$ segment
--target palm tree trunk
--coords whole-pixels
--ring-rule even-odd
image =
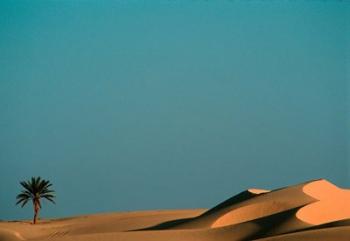
[[[39,206],[39,202],[36,200],[33,202],[34,206],[34,211],[33,224],[36,224],[37,222],[38,217],[40,208]]]

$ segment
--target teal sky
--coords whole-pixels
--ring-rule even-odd
[[[244,189],[252,187],[273,188],[317,178],[326,178],[340,186],[350,186],[349,169],[350,132],[349,69],[349,29],[350,3],[345,1],[150,1],[0,1],[0,219],[31,218],[32,207],[21,209],[15,206],[15,197],[20,189],[18,181],[38,175],[51,180],[57,192],[57,205],[46,204],[41,212],[44,217],[51,217],[110,211],[210,207]]]

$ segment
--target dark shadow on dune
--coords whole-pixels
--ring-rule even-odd
[[[297,218],[292,221],[291,217],[295,217],[297,212],[303,207],[309,205],[307,204],[279,213],[264,217],[251,221],[257,224],[262,227],[261,231],[256,233],[253,235],[247,238],[247,240],[252,240],[276,236],[293,233],[322,229],[338,227],[346,226],[350,226],[350,219],[346,219],[327,223],[319,225],[308,224]],[[294,222],[295,226],[290,230],[286,230],[283,232],[276,232],[278,228],[284,225],[287,222]],[[297,223],[306,225],[304,227],[298,227]]]
[[[264,217],[251,221],[249,222],[252,222],[260,226],[261,230],[246,238],[246,240],[256,240],[254,239],[269,237],[274,236],[274,234],[278,235],[295,232],[300,230],[290,229],[292,230],[286,230],[281,233],[277,230],[287,222],[291,221],[294,222],[298,222],[298,220],[290,220],[292,219],[290,218],[295,216],[300,207],[297,207],[292,209],[284,211]]]
[[[206,212],[201,215],[202,216],[210,215],[211,214],[221,209],[234,205],[239,203],[250,199],[259,195],[263,195],[266,193],[258,194],[254,194],[250,192],[247,190],[248,191],[244,191],[228,199],[214,207],[210,209]]]
[[[310,228],[308,229],[313,229],[328,228],[335,227],[346,226],[350,226],[350,219],[343,219],[345,220],[334,221],[329,223],[318,225]]]
[[[299,230],[301,231],[308,231],[320,229],[332,228],[337,227],[350,226],[350,219],[343,219],[345,220],[334,221],[332,222],[319,225],[317,225],[310,227],[302,229]]]
[[[141,229],[133,230],[129,230],[132,231],[137,231],[156,230],[162,230],[176,227],[178,226],[194,220],[211,214],[216,212],[217,211],[225,208],[239,203],[248,200],[258,195],[252,193],[248,191],[244,191],[228,199],[207,211],[197,217],[180,219],[172,220],[165,222],[149,227]],[[263,195],[264,193],[262,194],[257,194],[259,195]]]

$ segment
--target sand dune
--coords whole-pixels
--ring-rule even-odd
[[[194,241],[226,240],[235,241],[251,240],[268,241],[305,241],[310,240],[331,241],[350,241],[350,190],[342,189],[325,180],[321,179],[271,191],[259,189],[249,189],[227,200],[208,210],[179,210],[145,211],[101,214],[51,220],[41,220],[38,225],[33,225],[28,221],[8,222],[4,221],[0,222],[0,241],[8,241],[29,240],[38,241],[57,240],[68,241],[72,240],[83,241],[114,240],[137,241],[141,240]]]

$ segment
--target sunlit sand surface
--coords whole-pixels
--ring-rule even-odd
[[[249,189],[240,193],[210,209],[182,210],[164,210],[98,214],[51,220],[42,220],[34,226],[28,221],[0,221],[0,241],[16,241],[21,240],[44,241],[51,240],[74,241],[98,241],[102,240],[121,241],[161,241],[210,241],[239,241],[249,240],[270,241],[306,241],[310,240],[331,241],[350,241],[350,190],[342,189],[325,180],[322,179],[271,191],[260,189]]]

